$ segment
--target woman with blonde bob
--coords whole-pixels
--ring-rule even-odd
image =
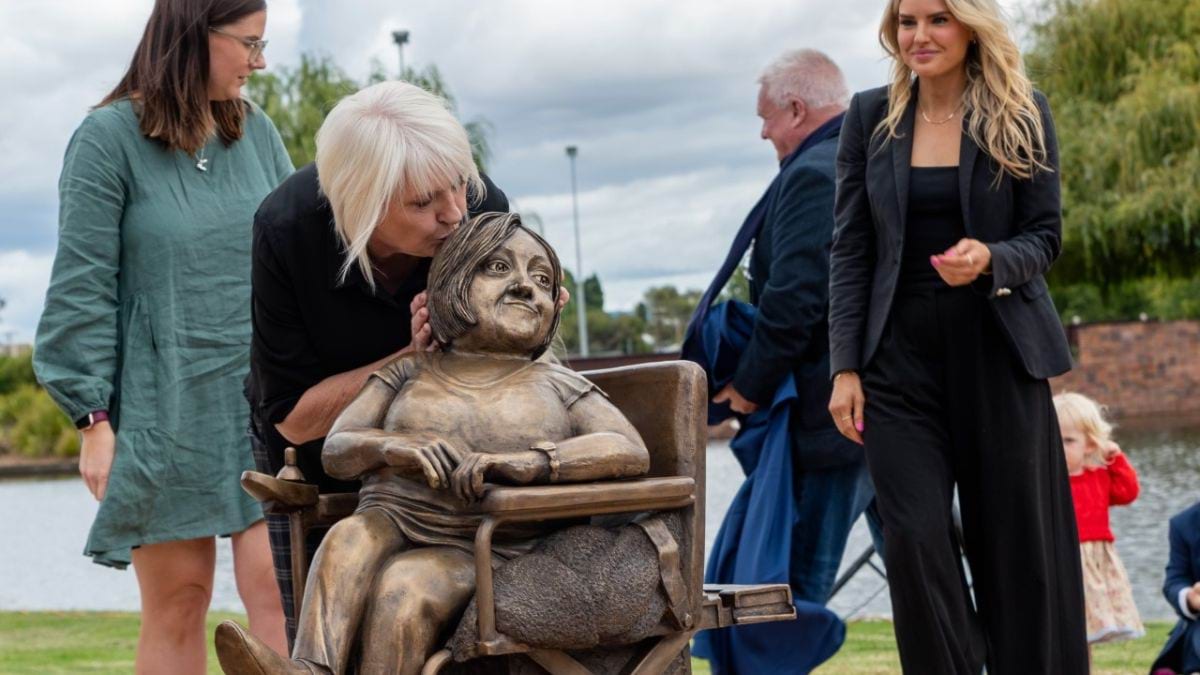
[[[937,674],[1007,674],[1088,672],[1081,573],[1069,483],[1047,379],[1070,369],[1069,347],[1043,277],[1060,252],[1061,222],[1058,152],[1049,104],[1025,76],[1019,52],[995,0],[888,0],[878,37],[892,61],[892,84],[854,95],[840,137],[835,231],[831,257],[830,340],[834,386],[829,409],[842,434],[864,445],[884,526],[888,572],[900,658],[906,673]],[[972,588],[967,585],[951,513],[956,488],[961,508],[964,551],[970,564]]]
[[[331,111],[316,135],[316,163],[321,188],[333,208],[335,229],[346,254],[339,276],[344,280],[352,265],[356,265],[370,287],[375,285],[376,257],[387,258],[398,252],[413,258],[431,258],[448,234],[430,226],[432,236],[421,237],[419,213],[433,205],[431,197],[444,196],[454,207],[446,224],[455,229],[465,212],[466,196],[471,193],[477,203],[486,193],[475,164],[465,130],[450,114],[444,101],[413,85],[402,82],[382,82],[346,98]],[[380,283],[402,276],[402,271],[380,268]]]
[[[507,199],[475,166],[467,133],[441,98],[404,82],[381,82],[345,98],[332,109],[316,135],[316,162],[298,170],[263,202],[255,218],[253,244],[253,338],[247,394],[252,410],[252,432],[258,469],[273,475],[283,466],[285,447],[296,447],[298,464],[308,481],[317,483],[322,491],[356,491],[359,485],[327,477],[319,461],[322,442],[333,422],[375,371],[402,352],[432,348],[424,293],[431,257],[468,216],[487,211],[508,211]],[[269,515],[272,552],[288,618],[288,637],[294,636],[294,612],[287,518]],[[316,535],[307,541],[310,557],[321,540]]]

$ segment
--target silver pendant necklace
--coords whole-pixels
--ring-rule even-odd
[[[202,172],[207,172],[208,168],[208,163],[209,159],[204,156],[205,148],[202,147],[199,152],[197,156],[197,161],[195,165],[198,170]]]

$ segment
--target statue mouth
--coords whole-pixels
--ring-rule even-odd
[[[540,316],[540,311],[536,306],[531,303],[518,300],[509,299],[504,301],[503,304],[512,306],[526,311],[536,316]]]

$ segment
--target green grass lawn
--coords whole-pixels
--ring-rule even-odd
[[[139,620],[138,614],[110,612],[0,612],[0,674],[132,673]],[[821,675],[879,675],[900,673],[891,623],[884,621],[850,622],[846,642],[837,655],[816,672]],[[1140,640],[1096,647],[1093,675],[1143,675],[1164,642],[1171,625],[1164,621],[1147,625],[1147,636]],[[208,631],[211,635],[217,623],[227,618],[244,619],[236,615],[214,614],[209,616]],[[220,673],[210,641],[209,673]],[[709,673],[706,662],[696,660],[694,671],[697,675]]]
[[[888,675],[901,673],[891,623],[886,621],[849,622],[845,644],[838,653],[815,672],[819,675]],[[1151,622],[1146,625],[1147,634],[1139,640],[1095,646],[1093,653],[1093,675],[1144,675],[1164,644],[1173,623],[1163,622]]]
[[[117,612],[0,612],[0,673],[14,675],[95,673],[132,674],[140,619],[137,613]],[[243,615],[212,613],[208,619],[207,632],[211,636],[219,622],[228,618],[245,621]],[[208,673],[221,674],[210,639]]]

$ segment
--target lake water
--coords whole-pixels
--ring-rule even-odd
[[[97,505],[79,479],[0,482],[0,544],[6,549],[0,556],[0,610],[138,610],[137,584],[131,570],[118,571],[95,565],[80,554]],[[1131,576],[1137,603],[1145,619],[1170,619],[1174,616],[1160,593],[1167,553],[1167,519],[1200,498],[1200,426],[1148,431],[1119,430],[1117,438],[1141,477],[1142,493],[1132,506],[1113,508],[1112,521],[1119,552]],[[724,442],[712,442],[708,448],[707,543],[711,544],[725,511],[742,480],[741,471]],[[884,579],[865,567],[829,604],[841,617],[890,616],[890,604]],[[240,611],[234,583],[228,540],[219,542],[213,609]],[[871,542],[862,520],[853,528],[844,564],[856,558]]]

